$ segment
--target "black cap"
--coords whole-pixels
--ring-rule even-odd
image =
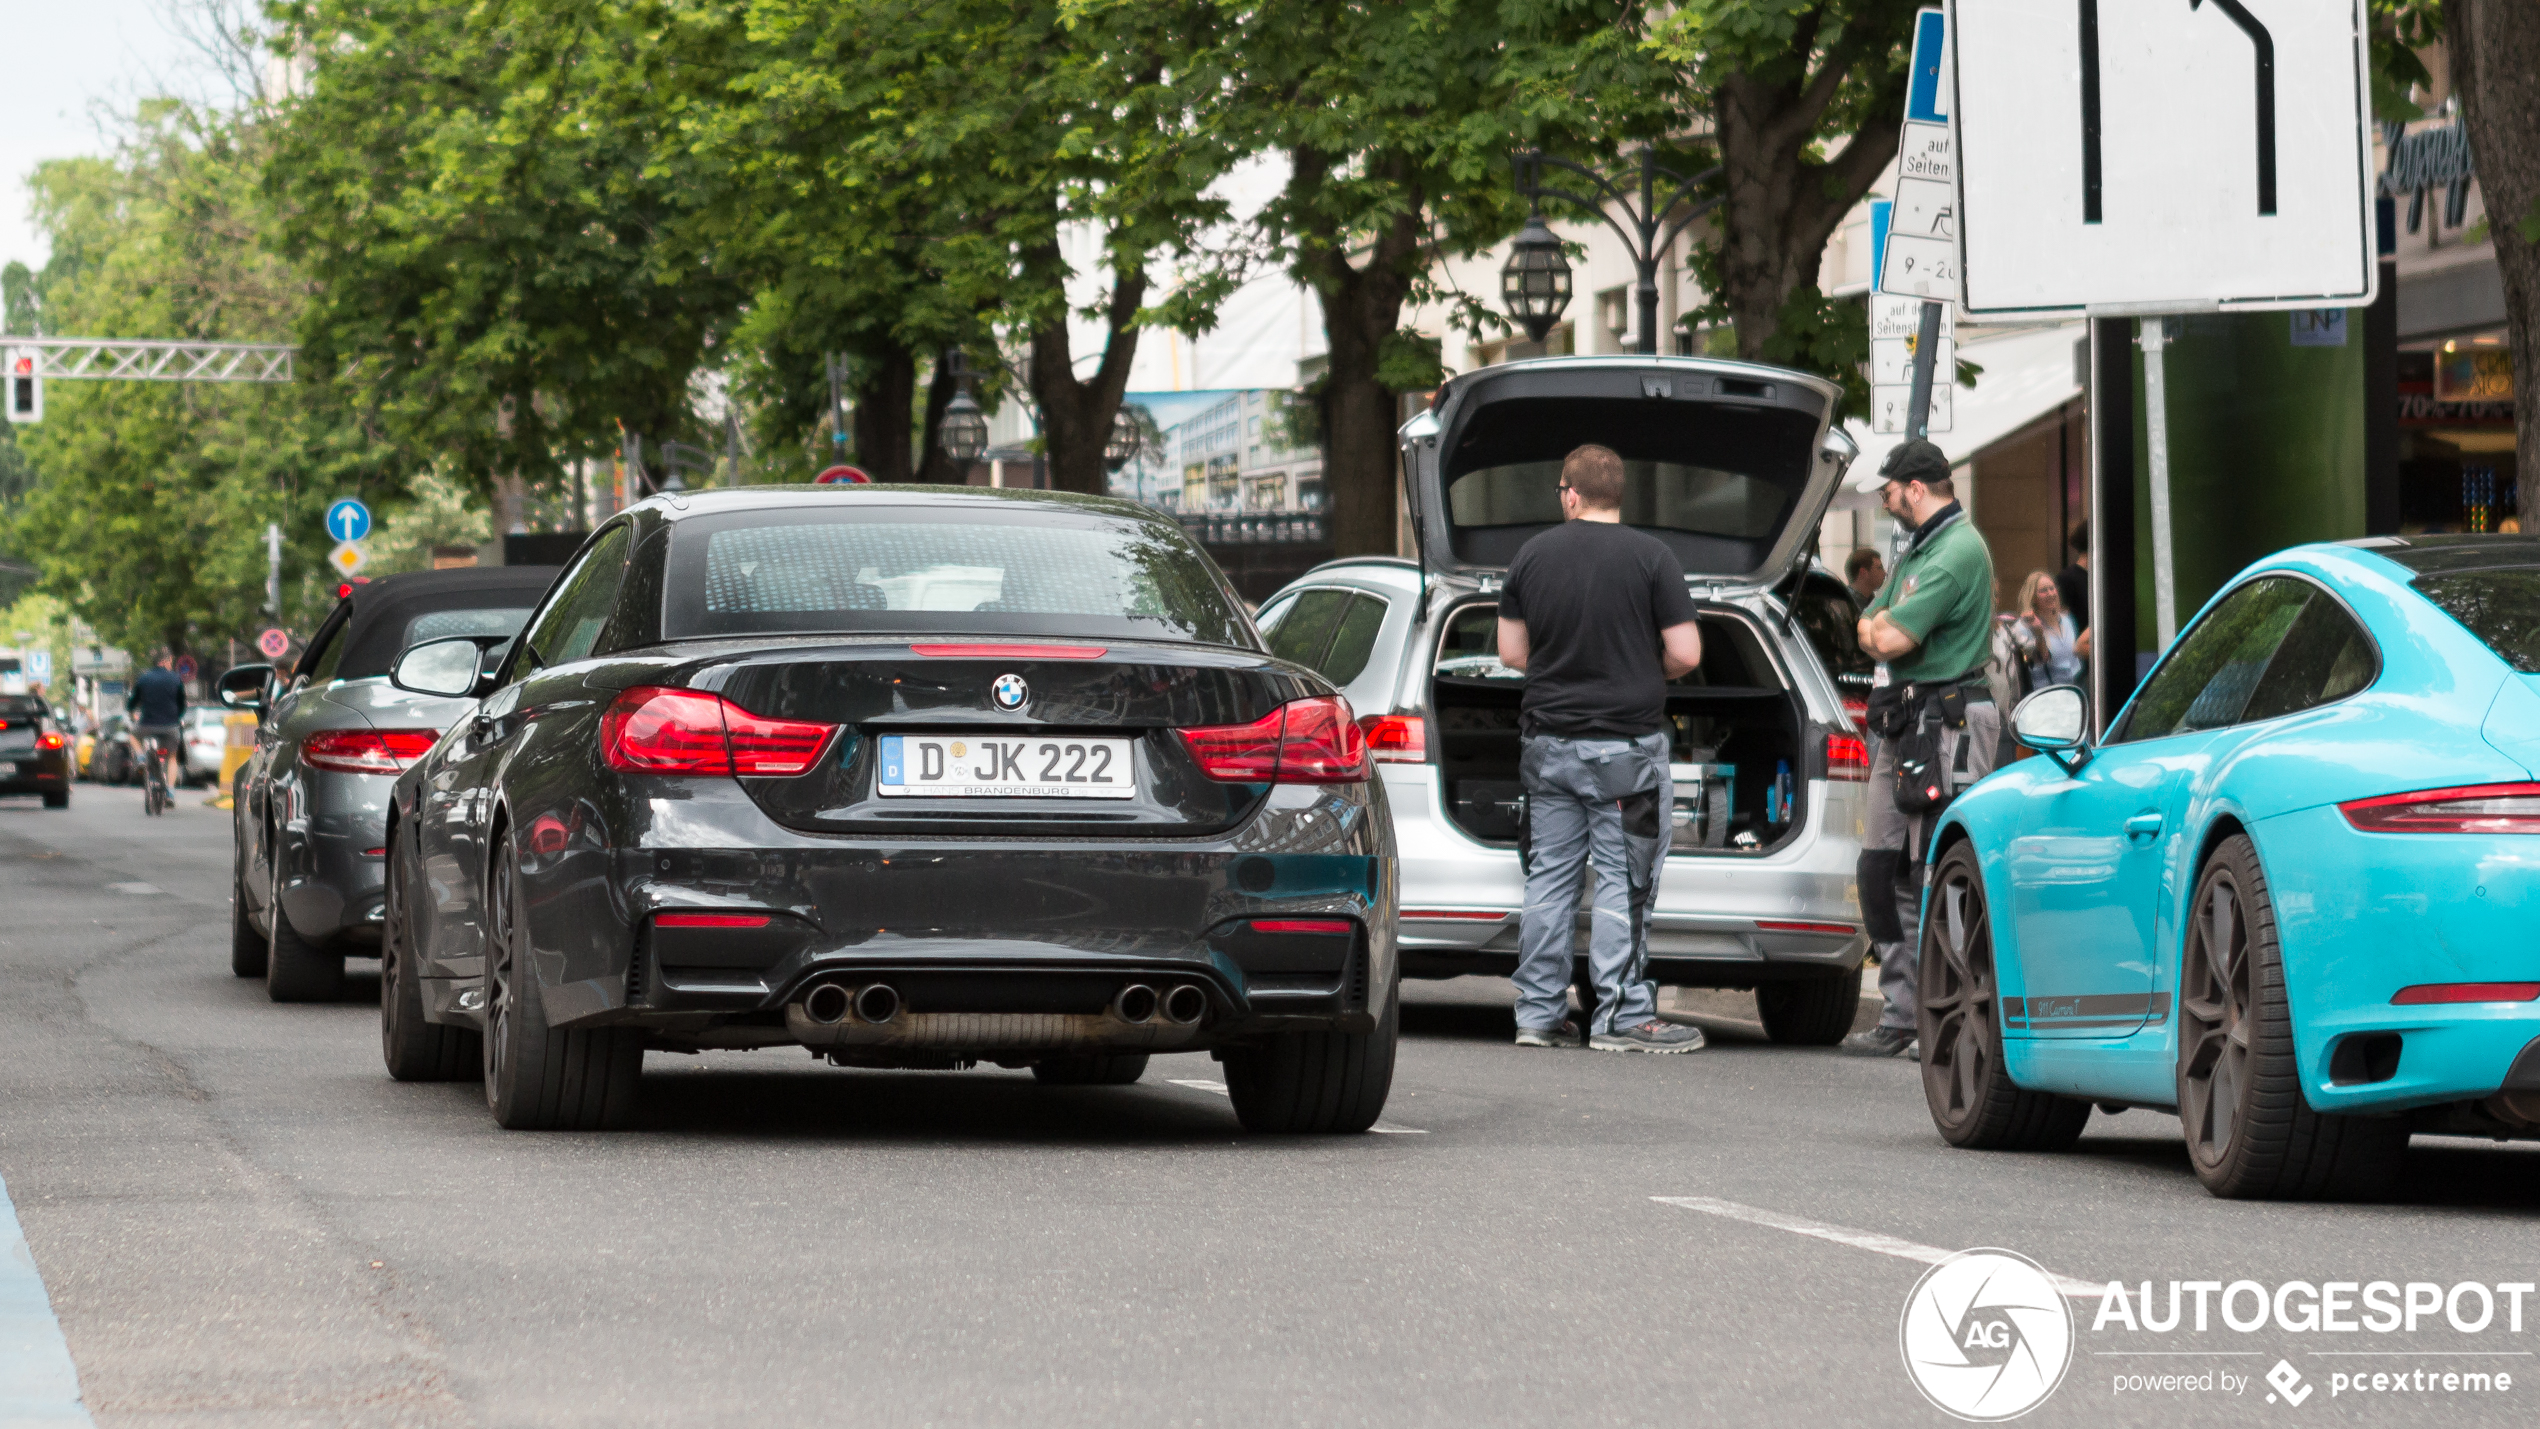
[[[1900,483],[1920,480],[1926,483],[1949,479],[1952,467],[1941,448],[1926,439],[1913,439],[1897,445],[1884,460],[1879,473],[1883,481]]]

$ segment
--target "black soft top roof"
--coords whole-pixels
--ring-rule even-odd
[[[558,575],[558,566],[507,566],[484,568],[459,568],[394,575],[356,585],[347,599],[351,607],[346,652],[336,671],[336,678],[353,679],[386,674],[403,646],[402,634],[415,616],[441,611],[491,607],[533,607]]]

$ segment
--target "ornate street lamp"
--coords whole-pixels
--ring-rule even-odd
[[[1572,272],[1559,239],[1553,235],[1537,210],[1512,242],[1510,253],[1501,273],[1503,305],[1535,343],[1543,342],[1572,297]]]
[[[1638,199],[1594,170],[1529,149],[1512,155],[1516,192],[1536,206],[1548,195],[1595,214],[1613,229],[1633,259],[1637,272],[1638,352],[1657,354],[1657,264],[1686,226],[1721,204],[1723,195],[1690,202],[1690,194],[1721,175],[1718,165],[1688,178],[1657,164],[1655,146],[1643,145],[1638,155]],[[1503,271],[1503,299],[1510,312],[1538,343],[1551,328],[1552,318],[1535,319],[1537,303],[1521,308],[1517,299],[1521,257],[1557,242],[1543,225],[1538,211],[1516,240],[1508,265]],[[1543,174],[1547,165],[1583,177],[1598,190],[1595,198],[1544,183]],[[1564,261],[1558,267],[1559,300],[1550,310],[1556,315],[1569,295],[1569,271]],[[1661,178],[1676,185],[1662,204],[1658,191]],[[1608,211],[1609,204],[1630,221],[1628,228]],[[1681,207],[1681,216],[1666,220]]]
[[[956,463],[966,468],[986,451],[989,444],[989,428],[986,418],[970,391],[972,375],[961,349],[947,349],[944,360],[958,387],[939,421],[937,435],[939,448]]]
[[[1116,473],[1140,456],[1144,448],[1145,432],[1133,411],[1125,402],[1116,412],[1105,446],[1104,459],[1107,470]]]

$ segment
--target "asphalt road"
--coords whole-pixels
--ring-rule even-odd
[[[1204,1057],[1160,1058],[1137,1087],[1045,1090],[1020,1073],[850,1073],[777,1050],[648,1061],[644,1127],[614,1136],[501,1132],[471,1086],[397,1086],[381,1072],[368,968],[340,1007],[279,1007],[226,971],[229,818],[189,794],[171,818],[144,820],[135,791],[82,788],[67,814],[0,799],[0,1170],[99,1425],[1161,1424],[1944,1423],[1900,1362],[1899,1322],[1932,1248],[2008,1247],[2075,1281],[2367,1282],[2540,1282],[2540,1148],[2420,1139],[2401,1200],[2370,1208],[2213,1202],[2188,1174],[2175,1120],[2149,1112],[2097,1118],[2077,1153],[2032,1157],[1951,1152],[1930,1131],[1913,1065],[1769,1048],[1736,1019],[1714,1020],[1711,1051],[1667,1058],[1515,1050],[1501,985],[1412,985],[1388,1135],[1280,1141],[1240,1133]],[[2474,1334],[2429,1313],[2412,1333],[2102,1327],[2097,1297],[2074,1297],[2070,1370],[2027,1422],[2161,1424],[2312,1418],[2423,1424],[2530,1422],[2540,1389],[2540,1296]],[[2434,1368],[2511,1374],[2508,1391],[2330,1391],[2331,1375]],[[2267,1371],[2281,1359],[2302,1403],[2268,1403]],[[2119,1391],[2122,1376],[2182,1374],[2192,1387]]]

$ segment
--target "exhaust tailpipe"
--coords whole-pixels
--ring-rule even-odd
[[[803,999],[803,1012],[812,1022],[824,1026],[833,1026],[843,1021],[850,1010],[851,998],[846,988],[836,983],[822,983],[811,990]]]
[[[1114,1007],[1117,1014],[1122,1020],[1132,1024],[1142,1024],[1151,1020],[1157,1013],[1160,998],[1154,989],[1142,984],[1133,984],[1123,989],[1115,1000]]]
[[[900,1010],[900,998],[895,989],[886,984],[877,983],[867,986],[856,993],[853,1002],[855,1013],[865,1022],[876,1024],[889,1023]]]
[[[1204,989],[1195,984],[1183,984],[1173,988],[1164,998],[1162,1005],[1164,1016],[1175,1024],[1187,1026],[1197,1023],[1208,1011],[1209,999]]]

